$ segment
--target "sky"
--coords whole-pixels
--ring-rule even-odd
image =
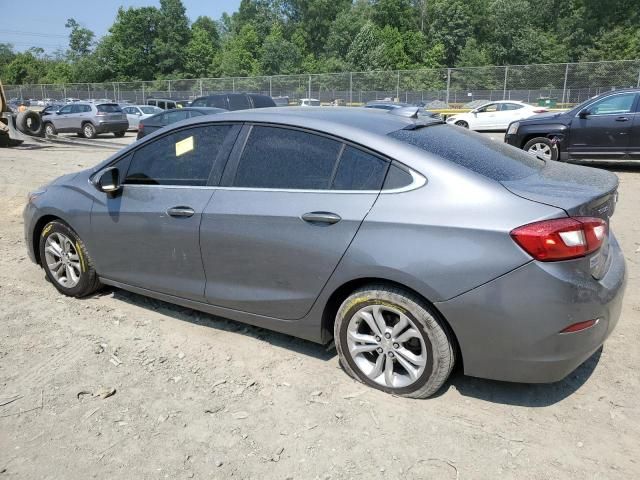
[[[68,18],[74,18],[83,26],[93,31],[98,39],[106,33],[114,20],[119,7],[159,6],[159,0],[0,0],[0,43],[12,43],[16,51],[26,50],[31,47],[40,47],[50,53],[58,48],[66,49],[68,45],[68,30],[64,26]],[[207,15],[218,20],[224,11],[231,13],[239,8],[240,0],[183,0],[188,16],[192,21],[202,15]]]

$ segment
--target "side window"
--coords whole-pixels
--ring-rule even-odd
[[[592,115],[621,114],[630,113],[635,99],[636,93],[628,93],[626,94],[615,95],[601,100],[592,104],[589,108]]]
[[[193,128],[172,133],[158,139],[142,147],[135,152],[125,180],[125,184],[166,185],[178,185],[201,186],[206,185],[215,160],[231,127],[226,125]]]
[[[206,105],[206,99],[204,98],[200,98],[202,99],[197,99],[192,102],[191,105],[191,106],[196,107],[205,107]]]
[[[168,123],[167,114],[161,114],[163,115],[159,115],[153,119],[155,119],[155,124],[163,125],[167,125]]]
[[[160,108],[163,109],[167,109],[166,103],[163,101],[161,101],[157,103]]]
[[[339,190],[380,190],[382,186],[388,166],[388,162],[380,158],[350,146],[346,146],[340,158],[338,167],[332,185],[332,189]]]
[[[166,114],[167,122],[169,124],[177,122],[185,119],[188,118],[188,111],[177,110],[175,111],[171,111]]]
[[[228,96],[229,105],[228,109],[232,111],[236,110],[247,109],[251,108],[251,104],[250,104],[248,96],[244,94],[233,94]]]
[[[59,110],[60,114],[67,114],[71,113],[73,105],[66,105]]]
[[[478,109],[478,113],[483,113],[496,112],[498,108],[498,105],[494,103],[495,104],[489,104]]]
[[[305,189],[328,189],[341,145],[341,143],[328,138],[292,129],[256,126],[252,128],[250,135],[245,145],[237,170],[233,185],[239,187]]]
[[[207,99],[206,106],[210,107],[221,108],[227,109],[228,107],[226,104],[226,96],[224,95],[215,95],[217,96],[210,97]]]
[[[384,184],[383,189],[388,190],[401,188],[409,186],[413,181],[412,175],[407,171],[394,163],[392,163],[387,174]]]
[[[190,118],[199,116],[203,116],[205,114],[201,112],[196,110],[189,110],[188,113]]]
[[[91,112],[91,106],[87,105],[83,105],[82,111],[85,112]]]
[[[82,106],[80,105],[73,105],[70,113],[74,114],[79,113],[82,111]]]
[[[517,110],[523,108],[523,105],[512,103],[504,103],[506,104],[501,104],[501,109],[499,110],[504,111]]]

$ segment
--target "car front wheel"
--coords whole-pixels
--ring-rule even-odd
[[[52,136],[57,135],[57,132],[53,124],[51,123],[46,123],[44,129],[46,135],[48,136]]]
[[[469,126],[468,122],[461,120],[456,122],[455,121],[455,126],[456,125],[463,128],[469,128]]]
[[[556,145],[551,142],[551,140],[545,137],[537,137],[528,141],[522,149],[529,153],[545,160],[558,160],[558,149]]]
[[[448,378],[455,362],[453,342],[447,328],[437,312],[422,299],[415,295],[402,289],[380,285],[373,285],[357,290],[344,301],[338,311],[334,327],[335,343],[343,367],[351,376],[372,387],[396,395],[414,398],[424,398],[435,394]]]
[[[69,296],[82,297],[94,292],[101,286],[92,261],[83,243],[77,234],[67,225],[60,221],[56,220],[49,223],[43,228],[39,241],[40,260],[48,278],[61,293]]]

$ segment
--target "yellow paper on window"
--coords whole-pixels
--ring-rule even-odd
[[[194,140],[193,135],[187,138],[176,143],[175,146],[176,156],[180,156],[193,150],[194,148]]]

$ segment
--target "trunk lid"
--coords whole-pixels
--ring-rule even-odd
[[[502,185],[516,195],[537,202],[561,208],[570,216],[588,216],[601,218],[608,222],[614,211],[617,199],[618,177],[614,174],[603,170],[552,161],[548,161],[545,166],[538,173],[517,180],[501,181]]]
[[[521,197],[537,202],[563,209],[570,217],[595,217],[603,219],[606,223],[608,232],[610,218],[614,212],[617,199],[618,178],[615,174],[602,170],[552,161],[548,161],[543,169],[533,175],[520,179],[500,182],[511,192]],[[588,269],[593,277],[598,280],[604,277],[611,262],[609,254],[609,232],[600,249],[589,257]]]

